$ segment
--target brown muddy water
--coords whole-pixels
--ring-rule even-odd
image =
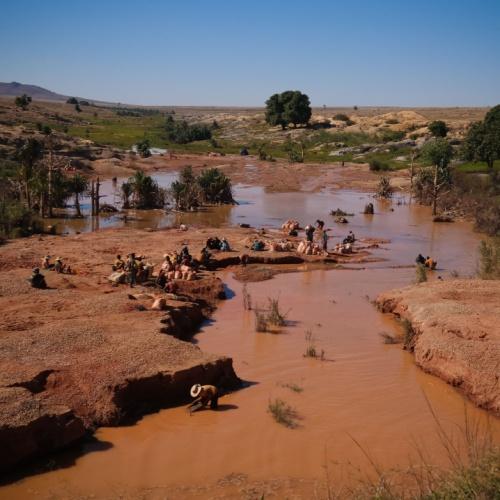
[[[409,284],[414,280],[413,262],[417,252],[433,255],[439,263],[437,274],[445,278],[455,269],[465,275],[473,273],[476,263],[476,250],[479,238],[467,223],[433,224],[428,208],[375,202],[376,216],[365,216],[360,213],[365,203],[372,200],[368,194],[343,191],[338,192],[267,194],[261,188],[238,186],[236,198],[246,202],[233,208],[223,206],[221,220],[210,219],[215,226],[245,221],[257,226],[279,226],[285,218],[296,217],[304,224],[322,218],[332,230],[334,243],[351,228],[358,237],[376,237],[391,240],[375,253],[385,259],[356,270],[319,270],[278,275],[271,280],[247,285],[254,304],[264,304],[268,297],[278,297],[289,322],[280,334],[255,333],[253,312],[243,309],[242,286],[228,271],[221,274],[230,292],[228,301],[224,301],[193,341],[204,351],[231,356],[238,376],[252,384],[220,399],[220,411],[202,411],[190,417],[183,408],[167,409],[145,417],[133,426],[98,429],[97,442],[84,445],[84,453],[63,454],[61,460],[67,467],[39,473],[0,488],[0,498],[114,497],[119,492],[152,492],[178,486],[215,484],[230,474],[246,474],[250,480],[266,481],[281,478],[325,479],[325,464],[332,482],[349,484],[372,469],[353,438],[383,467],[405,467],[423,448],[431,464],[444,464],[446,456],[437,433],[436,423],[429,408],[430,403],[446,431],[458,435],[466,414],[491,428],[498,439],[500,423],[466,401],[454,388],[416,368],[412,356],[396,346],[382,344],[379,332],[396,333],[400,327],[393,319],[378,312],[370,302],[380,291]],[[267,410],[269,400],[279,397],[295,408],[299,416],[297,429],[288,429],[274,422]],[[347,226],[334,225],[328,210],[338,207],[355,214]],[[324,351],[325,361],[304,357],[310,330],[316,350]],[[303,499],[314,496],[305,488],[295,493]],[[195,493],[169,496],[173,498],[197,497]],[[211,494],[225,493],[223,482]],[[286,386],[297,386],[299,393]]]

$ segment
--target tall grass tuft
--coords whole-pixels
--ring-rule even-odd
[[[255,327],[255,331],[264,333],[268,331],[268,326],[267,317],[266,313],[260,310],[256,309],[254,309]]]
[[[282,313],[280,309],[279,302],[279,298],[268,298],[269,311],[267,318],[268,323],[280,327],[285,325],[286,313]]]
[[[298,425],[297,421],[299,418],[299,416],[295,409],[288,404],[284,401],[278,398],[268,402],[268,411],[272,416],[276,422],[289,428],[296,428]]]

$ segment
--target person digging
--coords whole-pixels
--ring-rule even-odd
[[[188,405],[188,409],[191,413],[200,409],[206,406],[210,403],[210,409],[217,409],[218,405],[218,391],[216,387],[212,385],[204,385],[196,384],[191,387],[190,393],[191,397],[195,398],[193,402]]]

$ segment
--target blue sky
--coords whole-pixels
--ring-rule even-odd
[[[500,102],[500,0],[377,0],[265,0],[163,0],[72,0],[20,1],[2,0],[0,20],[0,81],[17,81],[39,85],[64,94],[125,103],[176,105],[262,105],[268,96],[278,91],[298,88],[309,95],[313,105],[374,105],[441,106],[493,105]]]

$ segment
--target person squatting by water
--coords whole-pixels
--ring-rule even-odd
[[[218,390],[215,386],[211,385],[204,385],[196,384],[191,387],[190,393],[191,397],[195,398],[193,402],[188,406],[190,413],[208,405],[209,403],[211,409],[218,409]]]

